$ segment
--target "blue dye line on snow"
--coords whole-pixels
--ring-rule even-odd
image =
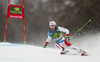
[[[25,46],[23,45],[13,44],[11,45],[0,45],[1,46]]]
[[[0,60],[20,60],[22,59],[12,58],[0,58]]]
[[[12,44],[8,42],[5,43],[0,45],[1,46],[7,46],[11,47],[14,46],[12,47],[16,46],[20,46],[18,47],[23,46],[25,45],[16,44]]]

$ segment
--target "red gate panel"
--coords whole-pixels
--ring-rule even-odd
[[[6,38],[6,34],[7,28],[8,18],[12,18],[23,19],[23,23],[24,31],[24,45],[25,43],[25,20],[24,7],[24,0],[23,1],[23,6],[16,5],[10,4],[10,0],[8,0],[8,8],[6,21],[5,29],[4,42],[5,44]]]

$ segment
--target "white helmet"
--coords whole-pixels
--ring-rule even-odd
[[[53,25],[57,26],[56,22],[55,21],[51,21],[49,24],[49,26]]]

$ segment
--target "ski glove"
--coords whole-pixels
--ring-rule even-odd
[[[68,41],[69,43],[70,38],[68,33],[66,36],[67,43]]]
[[[66,36],[67,43],[68,41],[69,43],[70,37]]]
[[[42,47],[46,48],[47,44],[46,44]]]

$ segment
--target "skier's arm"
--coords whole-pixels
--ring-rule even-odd
[[[51,38],[48,34],[48,37],[46,41],[46,44],[49,44],[51,40]]]
[[[65,28],[61,27],[58,27],[59,30],[66,33],[66,36],[69,36],[69,30]]]
[[[59,30],[66,33],[66,36],[68,42],[69,40],[69,30],[65,28],[61,27],[58,27]]]
[[[44,46],[44,49],[47,45],[48,44],[49,44],[51,40],[51,38],[49,32],[48,33],[48,37]]]

